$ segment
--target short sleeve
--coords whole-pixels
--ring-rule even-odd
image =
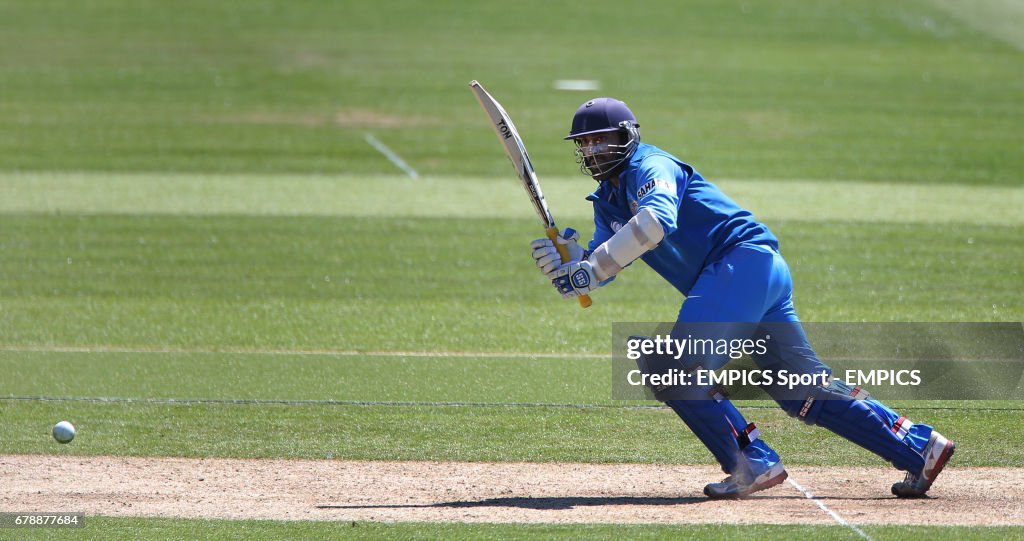
[[[667,236],[677,229],[681,190],[678,183],[687,181],[687,175],[678,164],[665,156],[653,155],[643,161],[636,177],[635,197],[638,204],[638,209],[650,209],[656,216],[663,227]]]

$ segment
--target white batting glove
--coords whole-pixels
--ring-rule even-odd
[[[560,266],[553,274],[552,283],[562,296],[567,299],[586,294],[598,288],[600,284],[589,261],[583,260]]]
[[[583,259],[584,250],[578,243],[579,235],[573,228],[567,228],[562,230],[556,238],[558,243],[565,246],[569,255],[569,261],[562,261],[552,241],[548,238],[538,239],[531,241],[532,255],[538,268],[549,280],[554,278],[554,272],[564,264]]]

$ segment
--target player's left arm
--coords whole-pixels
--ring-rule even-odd
[[[568,298],[588,293],[615,276],[624,268],[650,250],[654,249],[665,237],[676,229],[678,221],[679,195],[676,182],[678,166],[669,159],[658,156],[653,156],[646,160],[634,186],[626,186],[630,190],[636,190],[638,205],[636,214],[610,238],[595,248],[586,260],[562,266],[555,273],[554,284],[564,297]]]

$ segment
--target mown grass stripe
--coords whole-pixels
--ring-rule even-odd
[[[620,409],[627,410],[656,410],[665,408],[660,404],[617,404],[501,402],[418,401],[319,400],[271,399],[155,398],[113,397],[37,396],[0,396],[0,401],[19,402],[72,402],[126,404],[210,405],[278,405],[301,406],[360,406],[421,407],[541,408],[557,408],[587,410],[591,409],[598,410]],[[1024,411],[1024,407],[1018,408],[1003,408],[964,406],[932,406],[902,406],[900,410],[913,411],[917,410],[938,411]],[[777,406],[770,404],[748,404],[743,401],[737,401],[740,408],[758,410],[778,410]]]
[[[217,347],[176,347],[156,346],[152,347],[92,346],[0,346],[0,352],[23,353],[148,354],[244,355],[320,356],[355,357],[444,358],[490,359],[611,359],[611,353],[552,353],[548,352],[456,351],[378,351],[315,349],[272,349]],[[859,361],[866,362],[893,362],[908,361],[907,357],[870,357],[866,356],[844,357],[831,356],[826,360],[838,363]],[[1007,362],[1006,358],[962,358],[962,362]]]
[[[381,186],[409,180],[399,176],[146,173],[31,172],[0,172],[0,213],[30,213],[176,215],[310,216],[478,218],[532,219],[532,211],[518,183],[506,178],[420,176],[416,190],[382,190]],[[985,186],[946,184],[912,184],[804,179],[711,179],[761,220],[850,221],[897,223],[969,223],[1007,226],[1024,225],[1024,216],[1018,211],[1024,204],[1024,189],[1017,186]],[[544,194],[561,221],[592,220],[592,207],[582,199],[593,187],[574,177],[543,177]]]
[[[453,358],[478,358],[499,359],[506,358],[539,359],[610,359],[610,354],[593,353],[506,352],[436,351],[373,351],[317,349],[276,349],[213,347],[172,347],[164,346],[142,347],[137,346],[129,347],[101,345],[93,346],[48,346],[14,345],[12,346],[0,346],[0,352],[63,353],[81,353],[86,354],[99,353],[140,354],[229,354],[252,355],[313,356],[368,357]]]
[[[0,397],[0,401],[23,402],[76,402],[99,403],[191,405],[197,404],[248,405],[336,406],[387,406],[410,407],[499,407],[593,409],[661,409],[661,405],[574,404],[562,403],[504,403],[482,402],[372,401],[350,400],[300,400],[278,399],[218,399],[196,398],[143,398],[121,397],[71,397],[49,396],[11,396]]]
[[[958,0],[930,0],[933,4],[963,22],[968,26],[1002,41],[1020,51],[1024,51],[1024,34],[1019,30],[1024,24],[1024,5],[1014,0],[974,0],[970,2],[965,2]]]

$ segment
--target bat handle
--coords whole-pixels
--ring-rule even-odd
[[[554,245],[563,263],[564,264],[569,262],[569,255],[566,246],[557,242],[558,232],[558,228],[550,228],[545,230],[548,237]],[[593,303],[589,295],[580,295],[578,298],[581,308],[588,308]]]

